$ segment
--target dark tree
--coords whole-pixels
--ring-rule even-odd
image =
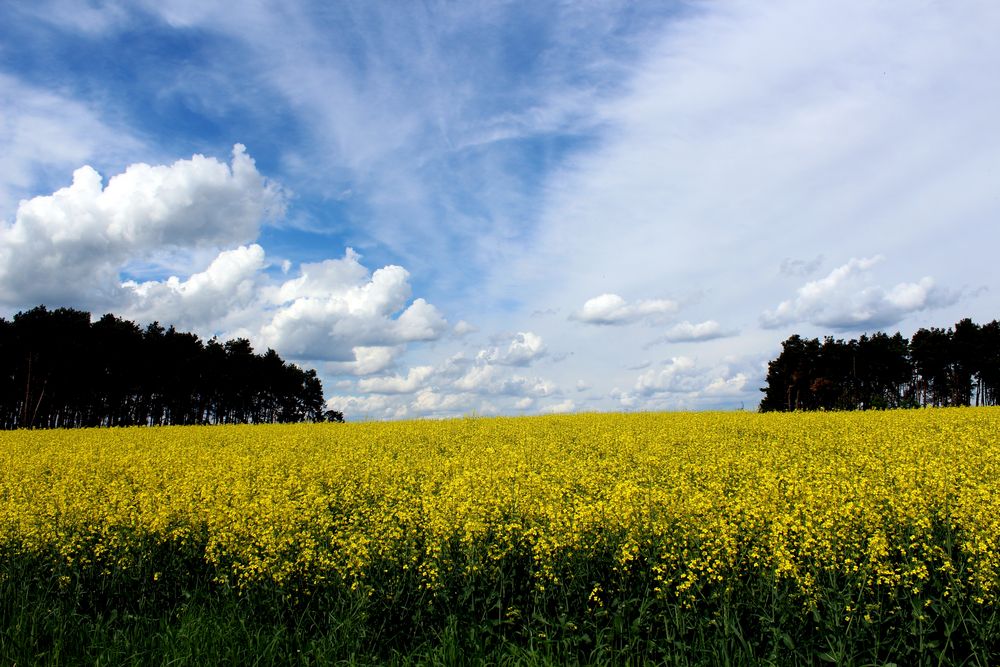
[[[768,387],[761,390],[766,392],[761,404],[761,411],[788,411],[815,408],[813,400],[813,385],[820,347],[818,339],[803,339],[797,335],[793,335],[782,344],[782,351],[778,358],[769,363],[767,378]]]
[[[913,404],[908,392],[913,373],[909,357],[909,342],[898,332],[891,337],[879,331],[870,337],[863,335],[859,338],[856,348],[856,358],[853,365],[858,399],[854,406],[857,409],[881,409],[902,407]]]
[[[922,405],[941,406],[949,405],[953,392],[952,379],[951,330],[937,328],[925,329],[921,328],[912,336],[910,345],[911,357],[916,375],[916,382]]]
[[[767,385],[760,406],[761,411],[880,409],[906,407],[931,406],[996,405],[1000,396],[1000,323],[994,321],[981,327],[967,318],[957,323],[953,329],[920,329],[908,340],[898,332],[892,335],[880,332],[848,341],[826,337],[823,343],[793,335],[784,342],[779,356],[768,364]]]
[[[977,394],[976,401],[977,405],[997,405],[1000,400],[1000,322],[995,320],[980,327],[979,334],[979,366],[977,376]]]
[[[324,421],[323,388],[314,370],[305,370],[284,362],[273,349],[257,356],[246,339],[202,342],[198,336],[154,323],[141,330],[136,324],[108,314],[91,324],[89,313],[63,308],[51,311],[42,306],[17,314],[10,322],[0,317],[0,428],[108,426]]]

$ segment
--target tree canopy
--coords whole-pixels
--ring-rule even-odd
[[[39,306],[8,319],[0,318],[0,429],[30,428],[295,422],[343,418],[343,414],[325,414],[322,385],[314,370],[305,370],[283,361],[273,349],[257,355],[247,339],[202,341],[198,336],[153,322],[144,328],[108,313],[93,323],[89,312],[65,308],[51,310]]]
[[[1000,398],[1000,324],[996,320],[980,326],[967,317],[946,330],[938,328],[920,329],[908,340],[898,332],[890,336],[881,332],[846,341],[827,336],[821,341],[793,335],[783,342],[781,354],[769,364],[760,411],[818,410],[850,410],[929,406],[997,405]]]

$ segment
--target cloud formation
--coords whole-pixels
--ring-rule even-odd
[[[289,260],[282,262],[280,274],[272,271],[263,246],[254,242],[266,221],[282,213],[286,198],[281,188],[261,175],[242,144],[235,145],[230,165],[199,155],[167,165],[133,164],[103,185],[101,176],[89,166],[75,170],[72,186],[22,202],[13,223],[0,226],[0,303],[24,307],[39,303],[106,308],[141,322],[159,320],[207,335],[246,336],[258,347],[272,347],[288,358],[308,362],[327,361],[332,372],[368,375],[386,370],[411,342],[437,340],[449,327],[439,310],[422,298],[412,299],[408,271],[392,264],[370,273],[350,247],[341,258],[301,264],[296,271]],[[157,261],[172,252],[188,255],[192,263],[205,256],[207,264],[185,276],[171,275],[161,279],[122,279],[129,266],[144,264],[156,271]],[[531,335],[502,353],[498,362],[523,363],[541,353]],[[392,381],[372,382],[369,391],[393,391]]]
[[[798,289],[795,297],[781,302],[774,310],[765,311],[760,318],[763,327],[774,328],[800,322],[805,322],[842,331],[887,327],[897,323],[910,314],[922,310],[942,307],[956,303],[958,294],[937,286],[931,277],[925,277],[916,282],[900,283],[888,289],[872,284],[870,270],[885,259],[881,255],[868,258],[853,258],[847,263],[833,270],[824,278],[807,283]]]
[[[431,366],[411,367],[406,376],[397,375],[386,377],[375,377],[361,379],[358,383],[359,390],[366,393],[389,394],[408,394],[413,393],[422,388],[435,369]]]
[[[405,344],[396,346],[356,346],[352,348],[353,356],[352,360],[336,362],[328,362],[323,366],[326,372],[331,375],[338,375],[347,374],[359,376],[371,375],[382,372],[394,364],[396,360],[405,350]]]
[[[672,313],[677,310],[677,303],[673,301],[664,299],[641,300],[630,303],[620,296],[612,293],[606,293],[587,300],[581,309],[572,314],[571,318],[581,322],[598,325],[622,325],[642,321],[654,322],[666,315]]]
[[[274,312],[260,331],[262,341],[292,358],[341,362],[357,361],[355,348],[394,347],[413,342],[435,340],[447,331],[447,322],[437,308],[419,297],[408,304],[411,294],[408,271],[398,266],[386,266],[370,274],[359,262],[360,255],[348,248],[343,259],[301,265],[301,276],[285,282],[265,294]]]
[[[103,186],[100,174],[88,165],[74,171],[72,184],[48,196],[35,197],[20,204],[13,224],[0,224],[0,302],[10,305],[57,303],[106,306],[121,303],[126,297],[119,273],[129,261],[153,260],[165,251],[223,247],[254,241],[264,220],[281,213],[285,200],[279,188],[261,175],[242,145],[234,146],[231,165],[200,155],[168,165],[133,164]]]
[[[509,345],[487,348],[471,357],[464,353],[455,354],[436,364],[410,367],[406,372],[365,377],[355,381],[343,380],[336,384],[337,394],[328,400],[333,409],[364,409],[367,415],[389,418],[412,417],[445,417],[472,413],[487,414],[524,412],[537,409],[541,411],[568,411],[576,407],[562,398],[563,392],[554,381],[534,374],[528,375],[522,369],[529,361],[540,357],[544,347],[540,337],[530,332],[521,332],[513,337]],[[500,360],[519,363],[499,364]]]
[[[723,330],[720,324],[714,320],[709,320],[698,323],[692,323],[686,320],[669,328],[664,336],[654,342],[664,341],[673,343],[680,342],[695,342],[711,340],[733,334]]]
[[[546,355],[547,349],[541,337],[533,332],[520,332],[515,335],[507,346],[492,347],[481,350],[477,355],[477,359],[482,362],[506,366],[526,366]]]
[[[760,361],[780,345],[777,327],[811,325],[828,333],[852,328],[946,326],[959,317],[995,318],[996,294],[975,287],[1000,283],[994,249],[1000,242],[995,177],[1000,138],[986,131],[1000,113],[995,63],[1000,55],[1000,5],[982,0],[951,5],[779,0],[769,3],[492,3],[470,11],[463,5],[290,2],[248,4],[235,13],[219,0],[114,2],[73,9],[66,0],[0,4],[0,31],[21,53],[0,66],[0,220],[0,272],[0,307],[58,303],[171,322],[201,332],[243,335],[306,363],[314,355],[328,392],[340,393],[348,416],[430,416],[554,409],[572,395],[578,407],[668,409],[754,403]],[[236,175],[237,156],[200,166],[227,168],[234,190],[184,159],[184,170],[161,157],[191,154],[187,146],[225,146],[250,136],[260,172],[296,191],[295,199]],[[117,204],[125,224],[89,200],[110,200],[101,178],[136,160],[167,165],[139,169]],[[63,194],[17,212],[16,199],[56,190],[76,166],[91,164]],[[831,273],[829,258],[869,257],[880,250],[893,258],[867,267],[865,258]],[[196,210],[200,204],[238,212],[210,222]],[[680,320],[677,311],[695,302],[702,318]],[[121,56],[141,34],[143,59]],[[283,205],[290,211],[273,226],[263,222]],[[67,53],[88,54],[67,67]]]
[[[261,272],[266,266],[264,249],[256,243],[221,252],[205,270],[194,274],[185,280],[172,276],[162,281],[155,280],[140,282],[131,280],[121,283],[123,294],[122,308],[129,317],[142,321],[158,320],[186,328],[223,327],[236,313],[252,306],[259,297],[257,292],[262,282]]]
[[[103,162],[126,161],[125,155],[140,151],[143,144],[126,129],[118,125],[111,126],[101,118],[101,114],[89,105],[55,90],[48,90],[0,71],[0,107],[4,110],[0,127],[0,219],[14,212],[16,203],[46,183],[48,176],[57,175],[61,178],[72,169],[90,160],[98,160]]]
[[[638,375],[631,391],[614,390],[610,395],[621,407],[628,408],[646,406],[662,409],[700,409],[709,408],[739,399],[741,403],[756,400],[756,383],[751,379],[757,376],[748,367],[734,368],[731,364],[699,365],[693,357],[678,356],[672,358],[657,369],[650,369]]]

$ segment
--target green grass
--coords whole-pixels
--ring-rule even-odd
[[[469,580],[431,605],[414,590],[365,598],[346,591],[320,590],[296,600],[266,589],[240,595],[211,583],[207,572],[190,571],[181,586],[153,590],[140,582],[94,573],[66,584],[46,563],[7,556],[0,566],[0,665],[412,665],[852,665],[995,665],[1000,663],[1000,621],[996,609],[954,600],[949,605],[888,615],[871,623],[848,622],[824,609],[841,606],[843,593],[831,587],[829,601],[807,612],[780,586],[758,580],[738,582],[730,589],[705,590],[693,609],[652,596],[639,569],[597,608],[585,602],[589,586],[570,583],[540,596],[513,581],[501,591],[494,582]],[[512,618],[500,612],[513,604],[521,612]],[[900,608],[896,601],[886,600],[886,608]]]

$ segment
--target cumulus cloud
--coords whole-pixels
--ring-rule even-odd
[[[471,410],[472,403],[466,395],[441,392],[426,388],[417,393],[410,404],[409,408],[414,413],[418,415],[450,414]],[[487,407],[486,412],[493,412]]]
[[[720,377],[714,378],[704,389],[703,394],[710,396],[723,396],[728,397],[741,395],[746,391],[746,387],[748,380],[748,376],[741,372],[729,378]]]
[[[355,381],[344,380],[336,385],[339,395],[335,405],[365,410],[368,416],[376,412],[387,418],[407,417],[445,417],[470,413],[493,414],[501,411],[522,412],[538,405],[542,400],[563,395],[559,386],[551,380],[518,372],[518,365],[494,363],[495,359],[520,360],[543,349],[540,337],[523,331],[512,339],[511,345],[486,349],[473,358],[461,352],[450,356],[438,364],[410,367],[407,372],[362,378]],[[355,393],[361,395],[356,401],[350,397]],[[378,401],[368,400],[374,396],[381,397]]]
[[[914,283],[900,283],[888,289],[872,284],[869,271],[884,259],[881,255],[868,258],[853,258],[847,263],[833,270],[824,278],[807,283],[798,289],[795,298],[783,301],[773,310],[765,311],[759,320],[764,328],[774,328],[798,322],[805,322],[838,330],[853,330],[885,327],[896,323],[913,312],[952,305],[959,295],[936,285],[932,277],[925,277]]]
[[[635,390],[639,395],[649,395],[661,392],[675,393],[680,392],[693,392],[701,388],[700,377],[702,371],[696,367],[694,359],[686,356],[673,357],[662,369],[651,369],[641,374],[636,381]]]
[[[104,307],[141,322],[160,320],[206,335],[246,336],[258,347],[272,347],[288,358],[309,362],[326,361],[327,372],[365,376],[386,371],[411,342],[437,340],[449,327],[439,310],[421,298],[412,299],[408,272],[400,266],[386,266],[372,272],[361,263],[360,256],[349,247],[342,258],[301,264],[296,271],[287,260],[273,273],[262,245],[254,243],[264,222],[282,213],[286,197],[280,187],[262,176],[242,145],[235,145],[230,164],[199,155],[167,165],[134,164],[104,184],[96,170],[87,166],[75,170],[72,184],[49,195],[22,201],[13,224],[0,224],[0,303],[8,305],[63,304],[89,308]],[[418,368],[405,378],[373,378],[364,385],[370,393],[411,392],[426,374]],[[141,280],[133,270],[137,265],[163,275],[163,259],[186,255],[193,270],[161,279]],[[513,363],[525,357],[526,341],[504,352]]]
[[[197,328],[213,322],[220,323],[235,311],[250,306],[256,298],[262,270],[265,266],[265,253],[261,246],[254,244],[221,252],[204,271],[191,275],[186,281],[173,276],[163,281],[125,281],[121,288],[128,293],[126,312],[130,317],[143,321],[159,320],[180,326]]]
[[[664,299],[641,300],[630,303],[620,296],[612,293],[606,293],[590,299],[586,301],[581,309],[572,314],[571,318],[588,324],[605,325],[623,325],[643,320],[656,321],[666,315],[675,312],[678,306],[676,302]]]
[[[12,224],[0,224],[0,301],[11,306],[44,302],[104,305],[119,304],[125,296],[119,275],[123,266],[133,260],[152,259],[164,250],[226,247],[253,241],[265,219],[281,213],[284,199],[280,189],[262,176],[242,145],[235,145],[230,164],[199,155],[167,165],[133,164],[103,186],[100,174],[88,165],[75,170],[72,184],[53,193],[21,202]]]
[[[729,332],[723,330],[720,324],[713,319],[698,323],[693,323],[686,321],[677,324],[668,329],[665,335],[653,342],[694,342],[711,340],[731,335]]]
[[[455,380],[451,386],[455,389],[466,392],[485,394],[516,396],[531,396],[540,397],[552,395],[558,392],[557,386],[550,381],[537,377],[531,378],[515,374],[509,376],[505,369],[489,364],[481,364],[472,367],[463,375]]]
[[[570,399],[567,399],[557,403],[544,406],[541,408],[540,412],[544,414],[564,414],[572,412],[576,409],[576,405],[574,401]]]
[[[609,396],[623,408],[643,406],[649,409],[683,409],[710,408],[731,403],[738,399],[740,403],[757,400],[756,384],[753,379],[759,376],[759,369],[751,367],[753,362],[734,362],[736,367],[729,363],[701,366],[692,357],[680,356],[673,358],[657,369],[651,369],[639,375],[631,391],[624,391],[616,388]]]
[[[361,379],[358,383],[358,387],[362,392],[369,393],[392,394],[403,394],[412,393],[421,388],[432,374],[435,369],[431,366],[411,367],[405,377],[398,375],[387,377],[374,377]]]
[[[397,346],[356,346],[352,348],[354,359],[350,361],[330,362],[324,365],[327,372],[334,375],[345,374],[364,376],[379,373],[390,367],[405,350],[405,346],[399,345]]]
[[[140,321],[159,320],[183,325],[201,331],[249,336],[256,345],[272,347],[291,359],[328,362],[327,371],[363,376],[381,372],[390,366],[410,342],[437,340],[447,331],[447,323],[437,308],[420,298],[410,301],[409,273],[400,266],[386,266],[371,273],[360,263],[360,255],[348,247],[343,258],[300,265],[298,275],[277,282],[263,271],[268,265],[262,248],[255,244],[221,252],[208,267],[184,280],[173,276],[163,281],[126,281],[120,285],[125,297],[121,307],[125,314]]]
[[[478,332],[478,328],[464,320],[459,320],[452,329],[455,336],[460,337],[473,333]]]
[[[293,358],[348,362],[357,362],[355,347],[391,347],[417,341],[435,340],[446,332],[447,322],[436,308],[419,297],[407,306],[411,291],[408,271],[398,266],[382,267],[369,276],[366,268],[360,264],[358,254],[349,248],[342,259],[302,265],[300,276],[284,283],[267,294],[276,308],[268,323],[260,329],[263,342]]]
[[[481,350],[477,356],[477,360],[487,363],[508,366],[526,366],[539,359],[547,353],[542,337],[532,332],[518,332],[506,347],[496,346]]]
[[[335,395],[326,400],[327,409],[338,410],[354,419],[363,420],[368,418],[389,419],[400,419],[408,416],[408,410],[406,405],[393,401],[390,396],[380,395]]]

